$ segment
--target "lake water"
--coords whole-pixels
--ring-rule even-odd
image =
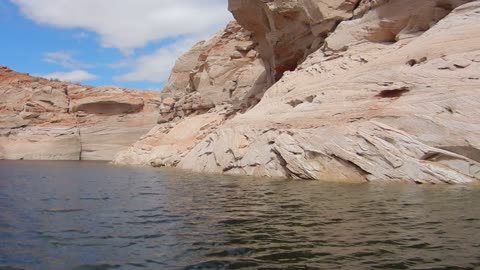
[[[0,269],[76,269],[308,269],[480,269],[480,186],[434,186],[359,184],[329,184],[310,182],[200,175],[146,168],[115,167],[107,164],[82,162],[13,162],[1,161],[0,166]]]

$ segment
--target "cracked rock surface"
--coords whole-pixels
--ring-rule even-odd
[[[263,176],[285,176],[300,179],[315,179],[329,181],[404,181],[418,183],[471,183],[480,181],[480,60],[480,3],[476,1],[392,1],[362,1],[353,13],[357,15],[340,23],[317,50],[309,55],[293,72],[286,72],[276,84],[269,88],[260,102],[254,108],[226,123],[192,150],[179,164],[180,168],[206,172]],[[293,8],[297,13],[302,1],[251,1],[273,13],[280,8]],[[244,8],[241,4],[232,4],[233,11]],[[332,1],[305,1],[319,4]]]
[[[160,167],[166,166],[170,167],[175,166],[199,143],[225,122],[236,114],[246,112],[258,103],[269,85],[265,68],[256,50],[258,44],[252,37],[251,32],[244,29],[237,22],[230,22],[226,28],[209,40],[198,43],[189,51],[178,59],[162,94],[162,100],[158,125],[131,147],[118,155],[114,162],[120,164],[150,165]]]

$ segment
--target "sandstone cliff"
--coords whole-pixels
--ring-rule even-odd
[[[163,166],[176,166],[188,152],[219,126],[238,113],[247,111],[259,102],[269,85],[265,68],[256,51],[257,44],[253,39],[251,33],[245,30],[235,22],[231,22],[225,29],[207,41],[200,42],[178,60],[162,94],[162,100],[158,125],[131,148],[120,153],[115,162],[119,164],[129,164]]]
[[[202,172],[315,179],[330,181],[404,181],[420,183],[470,183],[480,181],[480,2],[464,0],[283,0],[229,0],[230,9],[243,28],[229,26],[227,30],[206,43],[201,43],[179,60],[167,88],[172,98],[164,99],[162,107],[163,122],[133,147],[119,156],[116,162],[170,166]],[[261,101],[244,102],[261,97]],[[244,41],[248,46],[236,46]]]
[[[465,183],[480,182],[480,1],[465,0],[229,0],[229,8],[238,22],[233,22],[211,39],[197,44],[178,60],[162,93],[138,92],[115,88],[92,88],[34,78],[2,68],[0,74],[0,159],[86,159],[109,160],[116,154],[115,163],[174,167],[202,172],[334,181],[402,181],[420,183]]]
[[[112,160],[117,153],[130,145],[151,129],[156,124],[159,102],[158,93],[142,91],[130,91],[112,87],[96,88],[51,81],[17,73],[5,67],[0,67],[0,159],[51,160]]]

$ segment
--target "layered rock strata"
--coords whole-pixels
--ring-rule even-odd
[[[95,88],[46,80],[15,72],[5,67],[1,67],[0,75],[0,159],[27,160],[112,160],[117,153],[131,145],[154,126],[157,120],[157,114],[160,101],[158,93],[142,91],[132,91],[111,87]]]
[[[115,161],[118,164],[129,164],[163,166],[176,166],[189,151],[223,123],[237,114],[247,111],[259,102],[269,85],[265,68],[256,50],[257,44],[253,39],[251,33],[241,27],[235,22],[231,22],[226,28],[211,39],[197,44],[177,61],[162,93],[162,100],[158,125],[153,129],[131,148],[120,153]]]
[[[332,181],[362,182],[403,181],[414,183],[479,183],[480,176],[480,1],[462,0],[229,0],[229,8],[239,23],[233,22],[211,39],[197,44],[178,60],[161,96],[112,88],[93,89],[25,77],[11,77],[5,69],[1,71],[0,132],[0,158],[51,159],[101,159],[123,149],[115,158],[115,163],[174,167],[201,172]],[[146,132],[132,147],[125,149],[127,145]],[[112,144],[120,137],[126,139]],[[36,148],[43,151],[28,152]]]
[[[317,50],[324,42],[326,37],[333,31],[340,22],[351,18],[360,0],[301,0],[279,1],[244,0],[240,1],[232,0],[229,3],[229,9],[240,24],[253,33],[255,40],[259,42],[258,51],[265,63],[271,83],[277,81],[283,76],[285,71],[293,71],[311,53]]]
[[[180,168],[217,173],[240,174],[263,176],[286,176],[295,178],[346,181],[404,181],[420,183],[471,183],[480,180],[480,46],[480,3],[464,1],[418,1],[393,0],[377,3],[360,2],[358,16],[340,23],[334,32],[326,38],[320,50],[313,53],[293,72],[285,74],[282,79],[267,91],[262,100],[255,108],[227,123],[192,150],[180,164]],[[278,1],[268,1],[272,6]]]
[[[184,118],[182,127],[176,122],[167,122],[150,133],[141,144],[129,152],[145,158],[141,163],[182,168],[202,172],[356,182],[381,181],[403,181],[415,183],[472,183],[480,180],[480,42],[480,5],[479,1],[455,0],[398,0],[382,1],[288,0],[284,1],[230,0],[230,9],[240,24],[251,33],[264,68],[251,76],[265,72],[266,86],[276,83],[266,91],[258,104],[235,115],[228,113],[231,104],[224,108],[217,103],[206,113]],[[177,69],[189,74],[189,85],[197,83],[196,68]],[[208,90],[219,93],[224,90],[220,85]],[[190,85],[176,89],[199,89]],[[195,57],[201,65],[206,57]],[[139,160],[131,157],[127,159],[120,157],[121,161]],[[179,134],[189,134],[179,141]],[[165,136],[169,130],[174,131],[172,136]],[[205,51],[196,47],[193,52]]]

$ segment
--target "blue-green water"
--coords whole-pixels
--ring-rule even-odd
[[[363,184],[359,185],[326,184],[311,182],[198,175],[147,168],[133,168],[117,167],[102,163],[60,162],[0,162],[0,269],[268,269],[480,269],[480,186],[431,186]]]

